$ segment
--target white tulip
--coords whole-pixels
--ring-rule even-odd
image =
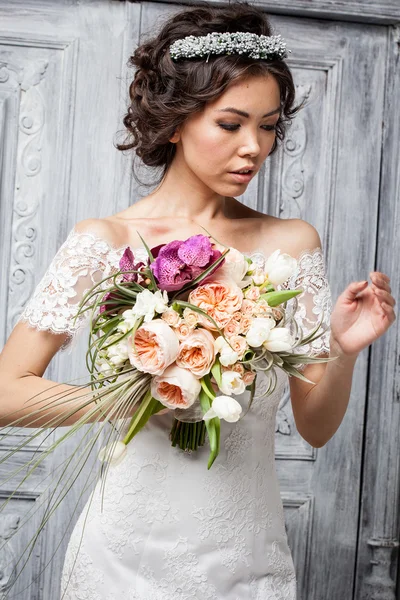
[[[278,249],[272,253],[267,260],[264,267],[268,280],[274,287],[285,282],[289,277],[293,275],[297,268],[297,260],[288,254],[284,253],[280,255],[280,249]]]
[[[225,396],[221,395],[214,398],[211,408],[203,415],[203,420],[207,420],[216,417],[226,420],[228,422],[234,422],[238,421],[242,412],[242,408],[240,404],[234,399],[229,396]]]
[[[225,260],[223,264],[217,269],[216,274],[218,274],[218,277],[225,277],[229,279],[233,279],[237,285],[239,284],[245,276],[248,269],[248,263],[243,254],[239,251],[233,247],[229,247],[229,252],[225,256]]]
[[[255,285],[259,285],[263,284],[266,278],[266,275],[264,269],[258,266],[254,270],[251,276]]]
[[[219,359],[220,363],[224,366],[228,366],[237,362],[239,356],[237,352],[228,347],[228,349],[224,350],[220,353]]]
[[[221,373],[221,384],[219,387],[221,391],[225,394],[230,395],[235,394],[242,394],[245,390],[245,384],[242,379],[239,373],[235,371],[228,370]]]
[[[246,340],[249,346],[254,347],[258,347],[262,345],[269,337],[271,329],[276,325],[274,318],[271,315],[266,317],[258,317],[254,319],[249,329],[246,334]]]
[[[99,452],[98,457],[101,462],[108,462],[115,465],[121,462],[125,455],[128,446],[121,441],[117,440],[106,444]]]
[[[292,348],[292,338],[290,332],[287,328],[283,327],[276,327],[270,330],[268,339],[264,341],[263,346],[272,352],[286,351],[290,351]]]
[[[238,356],[237,352],[233,350],[229,344],[224,338],[223,336],[218,336],[214,341],[214,346],[215,352],[220,354],[219,359],[220,363],[224,366],[228,366],[237,362]]]

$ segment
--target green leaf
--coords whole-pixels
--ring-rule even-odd
[[[151,416],[166,407],[153,397],[152,397],[150,388],[148,389],[142,401],[139,409],[135,413],[131,420],[128,431],[122,443],[128,444],[133,438],[144,426],[148,421]]]
[[[220,434],[219,430],[220,424],[220,419],[217,417],[203,421],[206,422],[205,423],[209,439],[210,447],[210,452],[208,464],[208,469],[210,469],[219,453],[219,442]],[[199,379],[202,385],[199,397],[200,403],[204,415],[208,411],[211,405],[209,394],[207,387],[203,380],[204,378]]]
[[[259,298],[266,300],[269,306],[274,307],[281,304],[302,293],[304,289],[297,289],[295,290],[289,290],[273,291],[261,294]]]
[[[218,358],[216,358],[211,368],[211,372],[219,387],[221,386],[222,382],[221,366],[220,362]]]

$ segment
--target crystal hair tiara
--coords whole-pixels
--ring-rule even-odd
[[[280,35],[272,36],[259,35],[251,32],[240,32],[226,33],[213,32],[203,36],[196,36],[190,35],[175,41],[170,45],[170,55],[173,60],[178,60],[182,58],[202,57],[207,56],[207,63],[210,54],[245,54],[254,59],[282,59],[288,56],[291,51],[286,49],[286,44]]]

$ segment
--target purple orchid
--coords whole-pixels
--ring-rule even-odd
[[[151,250],[152,254],[155,259],[150,266],[158,285],[161,290],[172,291],[176,291],[199,276],[206,269],[220,257],[222,253],[212,247],[209,237],[200,234],[189,237],[186,241],[178,240],[174,240],[167,244],[162,244]],[[213,273],[217,269],[223,264],[225,259],[223,259],[220,263],[213,268],[209,274]]]
[[[125,250],[119,262],[120,271],[125,271],[138,270],[146,264],[142,262],[135,263],[134,255],[129,246]],[[104,295],[103,301],[111,300],[115,300],[115,304],[101,304],[100,309],[100,314],[107,310],[117,311],[120,305],[120,297],[111,291]],[[129,282],[138,282],[138,273],[124,273],[120,283]]]

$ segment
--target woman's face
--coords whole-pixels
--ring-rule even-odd
[[[218,99],[207,104],[204,110],[191,116],[178,131],[176,160],[180,170],[185,169],[185,177],[197,179],[196,184],[200,182],[215,192],[224,196],[234,196],[243,194],[249,182],[256,174],[271,151],[276,135],[276,125],[280,112],[280,97],[279,86],[273,76],[253,76],[231,84]],[[254,167],[251,176],[241,182],[232,172],[249,167]]]

